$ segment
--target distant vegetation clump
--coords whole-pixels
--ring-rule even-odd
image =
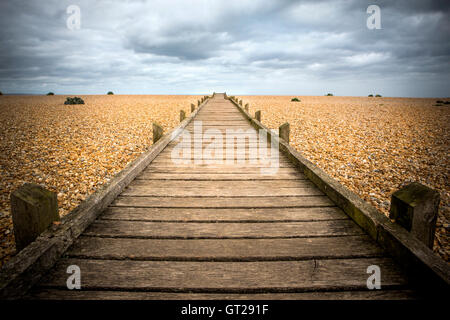
[[[53,92],[49,92],[48,91],[47,96],[52,96],[55,94]]]
[[[300,99],[299,99],[296,97],[295,97],[291,99],[291,102],[301,102]]]
[[[437,100],[435,105],[433,106],[439,106],[446,105],[450,104],[450,101]]]
[[[369,94],[368,97],[374,97],[373,94]]]
[[[333,96],[333,94],[331,93],[327,93],[326,96]]]
[[[67,97],[66,101],[64,103],[65,105],[69,105],[84,104],[84,102],[81,98],[77,97],[72,97],[74,98],[68,97]]]
[[[111,91],[110,91],[106,94],[109,95],[113,95],[115,94]]]
[[[377,93],[375,97],[383,97],[379,94],[378,95]]]
[[[3,94],[0,90],[0,95],[4,95]]]

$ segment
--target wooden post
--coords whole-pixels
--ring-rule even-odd
[[[255,119],[259,121],[260,123],[261,121],[261,111],[259,110],[255,112]]]
[[[163,128],[159,125],[157,123],[153,123],[153,143],[156,143],[163,135]]]
[[[248,112],[249,112],[249,104],[247,104],[249,103],[245,104],[245,111]]]
[[[14,231],[17,252],[20,251],[33,241],[55,221],[61,220],[58,213],[57,194],[48,190],[37,184],[26,183],[18,189],[11,193],[10,197],[11,205],[11,209]]]
[[[279,137],[283,139],[289,144],[290,130],[290,124],[286,122],[287,123],[282,124],[279,128]]]
[[[184,110],[180,110],[180,122],[181,122],[186,118],[186,114]]]
[[[193,104],[191,104],[191,113],[194,112],[195,108],[195,105]]]
[[[413,182],[392,194],[390,212],[390,218],[410,232],[417,238],[430,248],[433,248],[434,237],[440,199],[439,193],[435,190],[416,182]]]
[[[239,103],[240,106],[242,106],[242,100],[240,100]]]
[[[200,104],[200,100],[198,100],[197,106],[200,106],[201,102]]]
[[[229,97],[227,95],[225,91],[224,93],[224,97],[227,98]]]

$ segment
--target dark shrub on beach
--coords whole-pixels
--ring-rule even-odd
[[[67,105],[73,105],[80,104],[84,104],[84,102],[81,98],[77,97],[70,98],[72,97],[67,97],[67,98],[64,104]]]

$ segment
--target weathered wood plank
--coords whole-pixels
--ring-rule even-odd
[[[215,119],[211,117],[209,118],[196,118],[193,123],[188,126],[188,127],[192,128],[196,125],[195,124],[199,125],[201,120],[202,127],[203,126],[215,127],[214,126],[222,127],[226,126],[231,127],[235,126],[248,127],[253,129],[249,121],[242,119],[244,118],[238,119],[232,119],[234,120],[226,119],[222,120],[220,119],[216,119],[221,116],[217,114],[217,118]]]
[[[270,174],[225,174],[221,174],[195,173],[189,174],[189,173],[181,175],[179,174],[157,173],[147,173],[143,172],[135,179],[142,180],[190,180],[194,181],[215,180],[226,180],[230,181],[243,180],[303,180],[307,179],[300,173],[296,174],[278,174],[274,175]]]
[[[204,208],[248,208],[277,207],[281,208],[294,207],[302,207],[335,206],[326,196],[312,196],[272,197],[251,198],[243,197],[219,197],[204,198],[196,197],[184,197],[180,198],[174,197],[169,198],[161,197],[124,197],[120,196],[110,205],[114,206],[151,207],[181,207]]]
[[[67,253],[69,257],[97,259],[106,259],[121,260],[125,259],[155,261],[159,260],[174,261],[270,261],[345,258],[378,257],[382,256],[382,252],[368,236],[349,236],[351,237],[274,239],[228,239],[224,240],[208,239],[175,240],[163,239],[132,239],[114,238],[80,237]]]
[[[155,166],[164,167],[176,166],[187,167],[210,166],[215,168],[224,167],[232,167],[241,168],[245,166],[249,168],[255,167],[260,168],[275,167],[273,168],[292,167],[292,163],[286,159],[280,158],[279,159],[278,163],[267,160],[262,161],[253,159],[251,161],[247,159],[244,162],[241,158],[238,162],[238,160],[228,161],[209,161],[212,159],[201,159],[200,161],[196,161],[192,158],[188,159],[173,158],[169,156],[168,157],[156,159],[152,162],[151,167]]]
[[[161,238],[183,239],[188,238],[250,238],[254,239],[259,238],[276,238],[334,236],[357,235],[362,234],[362,230],[349,220],[338,220],[303,222],[281,222],[259,223],[247,223],[243,222],[231,223],[203,223],[191,222],[187,223],[177,222],[155,222],[133,221],[111,220],[97,220],[85,231],[84,235],[91,236],[133,238],[146,238],[150,239]]]
[[[191,148],[191,150],[180,147],[180,149],[174,150],[167,150],[162,153],[161,156],[162,159],[194,159],[194,157],[200,157],[203,159],[212,159],[216,160],[219,159],[223,160],[228,159],[256,159],[261,161],[253,161],[256,163],[260,163],[262,164],[265,159],[270,165],[270,163],[281,159],[278,153],[273,153],[269,150],[265,151],[266,155],[260,153],[258,149],[238,148],[234,148],[229,149],[225,148],[215,149],[199,149]],[[218,163],[221,164],[226,165],[226,161],[222,161]],[[211,164],[215,164],[215,162],[211,162]]]
[[[187,164],[177,164],[170,160],[166,162],[153,163],[148,166],[147,169],[154,168],[158,169],[171,168],[184,168],[187,170],[202,169],[206,169],[211,170],[219,168],[242,169],[242,170],[249,169],[258,168],[256,169],[263,168],[270,168],[270,165],[252,164],[247,163],[242,165],[236,163],[236,164],[227,165],[221,164],[193,164],[195,163]],[[280,163],[278,168],[294,168],[293,164],[289,163]]]
[[[218,114],[212,113],[214,114],[208,115],[204,114],[200,116],[200,115],[196,117],[196,121],[201,121],[208,122],[212,120],[216,120],[219,118],[223,120],[223,123],[236,123],[234,122],[242,123],[243,119],[241,115],[233,113],[228,113]],[[246,124],[249,124],[248,120],[247,122],[246,120]]]
[[[212,160],[221,159],[254,159],[261,160],[261,162],[265,160],[270,163],[276,160],[282,161],[280,160],[288,161],[287,159],[282,157],[279,153],[272,154],[269,149],[267,156],[256,153],[249,150],[234,150],[232,154],[228,155],[226,152],[222,152],[222,155],[218,154],[217,156],[213,151],[211,152],[207,152],[203,151],[198,155],[203,157],[201,159],[214,159]],[[195,159],[192,151],[190,156],[185,155],[181,152],[173,152],[168,150],[163,152],[162,152],[158,158],[161,159],[182,159],[191,160]]]
[[[227,146],[226,140],[221,143],[215,144],[215,143],[211,145],[211,141],[202,141],[201,147],[196,145],[196,141],[191,140],[191,141],[185,142],[181,141],[177,143],[174,143],[164,149],[165,152],[168,153],[176,152],[182,154],[183,151],[185,153],[190,151],[192,155],[195,151],[200,150],[204,153],[211,151],[212,152],[218,151],[226,154],[227,150],[232,151],[235,153],[238,152],[241,154],[245,152],[247,153],[252,152],[259,152],[259,150],[265,151],[264,146],[260,149],[259,141],[250,144],[248,140],[244,142],[239,141]],[[266,145],[266,152],[269,156],[271,154],[270,143]],[[176,147],[178,151],[173,151]]]
[[[190,169],[184,168],[176,168],[172,167],[160,168],[150,166],[142,173],[161,173],[174,174],[176,173],[181,175],[186,174],[192,174],[213,173],[220,174],[224,173],[229,174],[260,174],[263,167],[249,168],[246,169],[242,168],[234,168],[231,166],[218,166],[210,168],[195,168]],[[283,174],[287,174],[289,173],[294,174],[298,174],[298,171],[294,168],[287,167],[289,168],[277,168],[277,173]]]
[[[243,180],[234,182],[217,180],[207,181],[172,180],[135,180],[128,186],[145,186],[157,188],[174,188],[178,187],[189,188],[213,188],[211,189],[220,188],[231,188],[236,186],[236,183],[239,183],[239,187],[243,189],[254,188],[317,188],[308,180]]]
[[[232,222],[236,221],[245,222],[254,222],[277,221],[281,222],[312,221],[349,219],[341,210],[336,207],[295,208],[286,208],[282,209],[276,208],[250,208],[242,209],[238,208],[230,209],[212,208],[208,209],[200,208],[142,208],[120,207],[108,207],[98,219],[113,220],[127,220],[165,222],[176,221],[221,222]]]
[[[261,292],[288,292],[322,290],[367,290],[367,267],[371,265],[378,265],[382,271],[384,288],[395,288],[405,286],[407,282],[390,258],[370,258],[368,259],[343,259],[291,261],[249,262],[188,262],[166,261],[134,261],[70,259],[61,259],[48,280],[40,284],[44,287],[53,287],[66,288],[67,275],[66,270],[69,265],[78,265],[82,273],[82,288],[90,290],[102,289],[181,292],[243,292],[248,293]]]
[[[213,130],[212,129],[220,131],[223,136],[222,139],[226,140],[226,130],[234,130],[234,132],[229,132],[235,136],[244,137],[248,137],[250,132],[252,137],[257,136],[257,132],[255,132],[253,127],[249,126],[244,126],[240,125],[236,126],[217,126],[219,125],[211,126],[203,125],[202,128],[202,133],[209,131],[210,134],[214,134]],[[194,126],[189,126],[191,127],[186,127],[185,130],[190,132],[192,135],[195,131],[194,130]],[[197,130],[200,132],[198,128]]]
[[[223,196],[230,197],[242,197],[283,196],[305,196],[324,195],[318,188],[271,188],[257,187],[245,189],[238,188],[231,186],[224,188],[204,187],[206,188],[184,188],[183,186],[175,187],[169,189],[164,187],[146,186],[140,185],[142,186],[130,186],[122,192],[121,196],[146,196],[169,197],[219,197]]]
[[[26,299],[53,300],[401,300],[422,299],[416,292],[409,290],[375,290],[355,291],[343,291],[329,292],[323,291],[295,293],[272,293],[250,294],[228,293],[229,294],[206,293],[180,293],[158,292],[115,291],[71,290],[63,289],[50,289],[44,288],[40,290],[36,290],[29,295]]]

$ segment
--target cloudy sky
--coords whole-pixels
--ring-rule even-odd
[[[450,1],[403,0],[341,1],[238,0],[214,1],[210,0],[88,1],[74,0],[4,1],[0,3],[0,91],[7,93],[44,93],[52,91],[58,94],[103,94],[110,90],[120,94],[193,94],[225,91],[232,94],[322,95],[330,91],[337,95],[366,96],[372,92],[388,96],[450,97]],[[381,29],[368,29],[368,5],[378,5],[381,11]],[[74,22],[72,13],[66,13],[70,4],[80,7],[80,28],[68,28],[68,22]]]

